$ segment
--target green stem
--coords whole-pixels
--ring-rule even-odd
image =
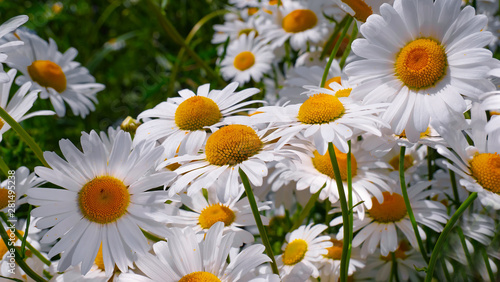
[[[453,227],[456,222],[462,214],[472,203],[477,197],[477,192],[472,192],[469,196],[460,206],[452,216],[446,225],[443,231],[440,235],[437,241],[431,256],[426,276],[425,281],[427,282],[431,282],[432,280],[434,269],[438,258],[446,240],[446,239]]]
[[[394,252],[391,252],[392,261],[391,270],[390,280],[391,282],[395,279],[398,282],[399,282],[399,279],[397,269],[397,264],[396,257]]]
[[[1,118],[6,121],[19,136],[32,150],[43,165],[50,168],[50,167],[43,157],[43,153],[39,146],[38,145],[28,133],[22,128],[20,124],[15,121],[4,109],[0,107],[0,118]]]
[[[427,147],[427,157],[428,175],[428,179],[429,181],[432,180],[433,176],[433,169],[432,162],[434,155],[434,151],[431,147]]]
[[[450,179],[452,186],[453,193],[454,197],[455,205],[458,206],[460,202],[458,191],[458,189],[455,176],[455,172],[451,170],[449,170]]]
[[[353,228],[353,215],[354,211],[353,210],[352,181],[352,162],[351,157],[352,159],[351,144],[351,140],[348,140],[347,167],[347,175],[348,197],[349,219],[350,224],[349,225],[349,234],[348,251],[347,258],[350,259],[352,250]]]
[[[446,279],[446,281],[452,281],[451,276],[446,265],[445,261],[443,260],[441,265],[443,269],[444,274]]]
[[[24,260],[25,254],[25,248],[27,240],[29,229],[31,216],[30,216],[32,208],[32,207],[33,206],[29,205],[28,215],[26,221],[26,227],[22,242],[21,247],[21,256]]]
[[[251,187],[247,176],[244,171],[240,167],[239,174],[244,186],[246,194],[252,210],[253,215],[255,219],[262,241],[266,249],[266,254],[270,257],[271,261],[271,266],[274,274],[279,275],[279,271],[275,260],[271,245],[268,238],[266,231],[262,222],[256,201]]]
[[[9,236],[6,231],[3,225],[4,224],[0,224],[0,235],[2,238],[6,247],[9,249],[14,251],[14,258],[16,262],[26,274],[27,275],[34,280],[38,282],[45,281],[47,281],[44,279],[31,269],[21,257],[17,249],[13,247],[9,248],[9,247],[13,246],[13,242],[9,240]],[[9,256],[13,254],[11,253],[10,252]]]
[[[350,17],[347,20],[343,30],[331,53],[329,59],[325,68],[321,82],[321,87],[324,87],[331,66],[335,56],[337,52],[340,47],[342,41],[345,37],[346,34],[354,18]]]
[[[351,238],[349,238],[350,234],[350,227],[351,223],[349,220],[349,210],[347,204],[346,197],[342,180],[333,144],[330,141],[328,144],[328,151],[332,165],[337,186],[338,190],[342,213],[343,223],[343,230],[344,242],[342,252],[341,264],[340,269],[340,282],[346,282],[348,277],[348,273],[349,259],[348,255],[350,242],[352,242]]]
[[[410,203],[406,186],[405,178],[404,163],[405,151],[406,147],[401,146],[400,150],[399,167],[400,181],[401,189],[405,203],[407,211],[416,237],[421,255],[427,263],[429,260],[420,235],[419,233],[417,224]]]
[[[327,52],[328,48],[333,42],[334,41],[336,36],[339,34],[340,30],[350,16],[348,15],[346,15],[335,27],[334,31],[329,38],[322,51],[320,55],[320,60],[321,62],[324,58]]]
[[[457,233],[458,235],[463,249],[469,266],[472,266],[473,264],[472,258],[470,253],[467,247],[466,240],[465,242],[465,237],[461,228],[459,227],[461,226],[457,226]]]
[[[295,222],[289,232],[290,232],[296,229],[301,226],[304,220],[309,214],[311,210],[314,206],[321,192],[326,185],[326,182],[316,193],[312,195],[296,221]]]
[[[352,42],[356,39],[358,33],[358,29],[357,24],[354,24],[353,26],[353,30],[348,44],[343,54],[339,64],[339,65],[342,70],[344,66],[347,58],[351,51]]]
[[[5,162],[1,156],[0,158],[0,169],[4,175],[8,178],[8,177],[12,175],[10,174],[9,173],[10,170],[7,164]]]
[[[481,251],[489,277],[489,278],[491,282],[496,281],[495,277],[490,264],[488,255],[485,248],[481,248]]]
[[[205,70],[209,76],[218,81],[220,85],[226,85],[226,82],[220,77],[217,74],[204,60],[199,57],[197,53],[192,50],[175,28],[174,26],[163,13],[162,9],[152,0],[147,0],[150,10],[157,18],[162,28],[171,38],[177,44],[184,48],[190,57],[191,57],[195,60],[197,64]]]

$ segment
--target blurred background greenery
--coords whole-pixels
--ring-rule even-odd
[[[177,90],[185,88],[195,89],[198,85],[210,82],[212,87],[219,87],[187,54],[180,63],[177,77],[171,76],[172,69],[176,62],[180,48],[162,29],[153,13],[145,0],[127,0],[123,1],[101,0],[46,1],[0,0],[0,24],[14,16],[22,14],[28,15],[30,19],[24,26],[35,31],[43,39],[53,38],[57,42],[59,51],[63,53],[70,47],[76,48],[79,53],[75,60],[87,67],[97,82],[105,84],[107,89],[97,94],[99,102],[94,111],[84,119],[74,116],[69,108],[65,117],[37,117],[23,122],[22,126],[30,133],[44,151],[55,151],[60,154],[58,141],[63,138],[69,139],[78,146],[81,132],[106,130],[110,126],[119,126],[122,120],[129,116],[135,117],[141,112],[154,106],[169,97],[176,95]],[[184,39],[201,18],[213,12],[224,8],[228,0],[160,0],[166,15]],[[41,164],[31,151],[17,136],[13,130],[9,130],[3,137],[0,147],[0,154],[12,170],[24,164],[31,169]],[[216,48],[209,43],[213,34],[212,24],[223,23],[223,16],[216,16],[205,24],[196,34],[191,43],[192,47],[203,60],[213,67],[217,59]],[[32,110],[53,109],[49,100],[38,99]]]

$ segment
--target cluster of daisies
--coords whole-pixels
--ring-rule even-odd
[[[63,138],[59,144],[63,156],[47,151],[42,156],[47,165],[36,167],[34,173],[22,166],[15,171],[16,193],[12,201],[8,179],[0,184],[0,207],[3,220],[0,233],[11,236],[7,214],[28,203],[31,215],[18,220],[14,250],[1,243],[1,276],[23,280],[84,281],[362,281],[498,280],[500,187],[500,63],[495,57],[500,7],[496,1],[474,1],[477,9],[459,0],[348,0],[282,1],[231,0],[223,25],[215,25],[212,43],[219,47],[221,75],[229,84],[214,90],[208,83],[192,90],[184,89],[175,96],[104,132],[83,132],[79,145]],[[0,134],[25,118],[55,113],[49,110],[27,113],[38,98],[50,98],[57,116],[64,117],[67,103],[74,114],[83,118],[95,108],[97,93],[104,88],[74,59],[78,52],[72,48],[61,54],[53,40],[46,41],[27,29],[17,28],[29,19],[20,15],[0,25],[0,59],[10,70],[0,73],[0,107],[15,121],[0,119]],[[16,273],[11,272],[10,254],[16,249]],[[10,90],[14,82],[20,87],[13,95]]]

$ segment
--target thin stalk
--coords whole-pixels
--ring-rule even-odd
[[[343,223],[343,230],[344,242],[342,252],[341,264],[340,269],[340,282],[346,282],[348,277],[348,273],[349,259],[348,255],[349,251],[349,246],[352,241],[350,237],[350,227],[351,222],[349,220],[349,210],[347,206],[346,196],[344,190],[343,183],[341,177],[339,168],[333,144],[330,141],[328,145],[328,150],[333,169],[338,190],[342,213]]]
[[[209,76],[218,81],[220,85],[226,85],[226,83],[204,60],[199,57],[197,53],[192,50],[175,28],[174,26],[162,12],[162,9],[152,0],[147,0],[147,2],[151,12],[156,16],[162,28],[171,38],[174,42],[184,48],[190,57],[191,56],[195,61],[198,65],[206,71]]]
[[[21,249],[21,255],[24,260],[25,254],[25,249],[28,235],[29,231],[30,222],[31,216],[30,216],[32,208],[31,204],[30,206],[29,204],[28,217],[27,215],[26,225],[26,229],[22,240]]]
[[[354,24],[353,26],[353,30],[348,44],[343,54],[339,64],[339,65],[342,70],[344,66],[347,58],[351,51],[352,42],[356,39],[358,33],[358,29],[357,24]]]
[[[442,261],[442,265],[441,266],[443,269],[444,274],[446,279],[446,281],[452,281],[451,276],[446,265],[445,261]]]
[[[331,53],[329,59],[325,68],[321,82],[321,87],[324,87],[328,74],[329,71],[334,58],[337,52],[340,47],[342,40],[344,39],[347,32],[353,20],[353,18],[352,17],[348,17],[348,18],[345,25],[343,30]]]
[[[0,169],[4,175],[8,178],[8,177],[12,175],[10,174],[9,173],[10,170],[7,164],[5,162],[1,156],[0,158]]]
[[[31,149],[44,166],[49,167],[50,169],[50,167],[43,157],[43,153],[41,149],[38,145],[28,133],[22,128],[20,124],[15,121],[4,109],[0,107],[0,118],[1,118],[6,121],[19,136]]]
[[[427,149],[427,157],[428,175],[428,179],[429,181],[432,180],[433,176],[433,170],[432,161],[434,156],[433,152],[434,152],[432,148],[428,146]]]
[[[291,232],[301,226],[304,220],[309,214],[311,210],[314,206],[321,192],[326,185],[326,182],[321,188],[321,189],[311,196],[309,200],[299,216],[299,217],[295,222],[289,232]]]
[[[271,258],[271,266],[274,274],[279,275],[279,271],[275,260],[271,245],[268,238],[266,231],[262,222],[255,198],[247,176],[243,170],[239,168],[239,174],[244,186],[246,194],[252,210],[253,215],[255,219],[262,241],[265,247],[267,255]]]
[[[14,250],[14,258],[16,262],[26,274],[28,276],[34,280],[38,282],[42,282],[47,281],[44,279],[31,269],[21,257],[17,249],[18,248],[10,248]],[[9,246],[13,246],[13,243],[9,240],[9,236],[6,231],[3,225],[4,224],[0,224],[0,235],[2,238],[6,247],[9,249]]]
[[[472,258],[470,253],[467,247],[466,240],[465,242],[465,237],[461,228],[459,227],[461,226],[457,226],[457,232],[463,249],[469,266],[472,266],[473,264]]]
[[[454,198],[455,203],[457,206],[459,202],[460,203],[458,192],[458,189],[455,176],[455,172],[451,170],[449,170],[450,180],[451,181]]]
[[[348,197],[349,219],[350,224],[349,225],[349,237],[348,252],[347,257],[350,258],[351,256],[352,249],[353,227],[353,215],[354,211],[352,210],[353,208],[352,185],[352,162],[351,157],[352,159],[351,144],[351,140],[348,140],[347,167],[347,175]]]
[[[333,42],[336,36],[339,34],[340,30],[350,16],[348,15],[346,15],[335,27],[334,31],[333,32],[329,38],[322,51],[320,55],[320,62],[324,58],[328,49],[328,45],[329,47]]]
[[[405,203],[407,211],[419,246],[420,252],[427,263],[429,260],[421,238],[419,233],[417,224],[410,203],[406,186],[404,170],[404,163],[405,151],[406,147],[401,146],[400,150],[399,167],[400,181],[401,189]]]
[[[390,280],[392,282],[395,278],[395,281],[399,282],[398,272],[397,271],[397,264],[396,257],[394,252],[391,252],[392,263],[391,267],[391,271]]]
[[[460,206],[452,216],[446,225],[443,231],[438,238],[430,259],[425,280],[427,282],[432,282],[433,274],[438,257],[443,247],[447,237],[452,229],[454,225],[459,218],[463,213],[472,203],[477,197],[477,192],[472,192],[469,196]]]
[[[495,277],[490,264],[488,255],[485,248],[481,248],[481,251],[489,277],[489,278],[491,282],[496,281]]]

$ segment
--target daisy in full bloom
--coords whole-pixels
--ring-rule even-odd
[[[242,108],[250,104],[260,102],[254,100],[245,102],[241,102],[259,92],[258,88],[249,88],[235,93],[238,83],[232,83],[221,90],[210,90],[210,85],[206,84],[198,87],[197,93],[187,89],[179,91],[180,97],[170,98],[165,102],[159,104],[152,109],[147,110],[138,115],[138,120],[145,122],[138,127],[134,139],[134,144],[146,139],[160,141],[165,148],[165,154],[167,158],[173,158],[176,154],[180,155],[189,154],[194,155],[200,150],[205,142],[208,135],[205,128],[209,127],[213,129],[217,128],[223,125],[228,119],[231,114],[248,110]]]
[[[271,7],[272,15],[266,15],[272,18],[273,24],[265,30],[263,36],[266,42],[269,42],[273,48],[283,46],[288,39],[292,48],[296,50],[305,49],[309,43],[317,43],[323,40],[328,35],[328,20],[322,15],[322,7],[325,1],[312,1],[302,2],[286,0],[282,0],[279,7],[275,6]]]
[[[356,39],[352,45],[352,50],[364,59],[347,64],[345,71],[353,83],[360,83],[351,94],[354,99],[362,99],[365,104],[381,102],[390,102],[389,108],[382,114],[382,119],[389,123],[394,133],[400,135],[404,129],[408,139],[412,142],[417,141],[421,133],[427,130],[430,120],[452,127],[462,129],[465,125],[463,114],[467,109],[467,104],[462,95],[472,99],[477,99],[479,94],[495,89],[494,84],[487,78],[493,61],[491,51],[481,48],[491,42],[492,34],[484,29],[488,19],[483,15],[474,15],[474,9],[470,6],[460,9],[461,0],[444,0],[440,1],[422,0],[396,0],[393,6],[384,3],[380,8],[381,15],[374,14],[359,28],[365,39]]]
[[[414,248],[418,248],[418,243],[411,224],[399,185],[394,185],[392,194],[389,192],[383,192],[383,201],[379,202],[376,197],[372,198],[372,207],[368,209],[365,217],[362,221],[354,214],[353,229],[354,232],[360,231],[353,237],[352,246],[355,247],[362,245],[361,250],[361,254],[364,258],[369,254],[374,253],[379,245],[381,256],[387,256],[391,252],[395,252],[398,248],[398,244],[400,237],[398,230],[402,232]],[[442,224],[446,223],[448,218],[445,206],[441,203],[436,201],[426,200],[426,198],[435,192],[425,189],[433,183],[426,181],[415,184],[408,188],[408,194],[411,206],[414,213],[416,222],[424,225],[439,233],[443,229]],[[334,226],[343,222],[340,216],[331,221],[330,225]],[[419,234],[424,241],[426,237],[424,230],[418,225]],[[343,235],[343,227],[341,227],[337,235],[337,239],[342,239]]]
[[[450,145],[454,152],[443,146],[437,146],[438,153],[450,160],[452,163],[446,162],[442,162],[447,168],[453,171],[463,178],[458,182],[470,192],[478,192],[479,199],[484,206],[491,206],[496,209],[500,209],[500,174],[497,168],[500,164],[500,132],[496,131],[488,135],[485,130],[486,122],[486,113],[481,109],[479,104],[473,104],[471,111],[471,131],[470,136],[475,145],[469,145],[466,139],[461,132],[457,132],[453,130],[443,132]]]
[[[58,116],[63,117],[66,112],[65,102],[68,104],[74,114],[83,118],[96,109],[93,103],[97,103],[96,93],[104,89],[104,84],[96,83],[93,76],[89,74],[88,70],[77,62],[73,61],[78,52],[73,48],[68,49],[64,54],[57,50],[57,46],[54,40],[49,39],[49,43],[32,33],[26,30],[19,30],[14,34],[9,34],[3,38],[9,42],[16,41],[19,37],[25,44],[10,52],[6,62],[9,66],[18,70],[24,74],[16,79],[16,84],[21,85],[30,80],[33,84],[31,89],[41,91],[40,96],[43,100],[49,98]]]
[[[174,171],[180,175],[169,189],[170,195],[182,192],[187,188],[187,195],[191,196],[203,188],[211,188],[217,191],[219,199],[223,201],[237,197],[240,192],[239,168],[243,171],[254,186],[262,186],[264,177],[269,173],[266,163],[296,157],[296,147],[287,145],[280,150],[275,150],[274,138],[267,134],[267,129],[257,131],[250,126],[239,124],[230,124],[216,131],[208,138],[202,154],[194,155],[185,155],[169,159],[159,165],[163,167],[175,163],[182,163],[180,167]]]
[[[286,235],[286,243],[282,246],[283,253],[275,258],[279,269],[281,278],[285,280],[288,275],[299,276],[303,278],[303,281],[311,276],[315,278],[319,277],[319,272],[316,263],[320,262],[323,256],[329,254],[327,249],[333,246],[329,236],[319,236],[328,226],[321,224],[314,225],[310,224],[306,226],[301,226],[297,229]]]
[[[387,125],[374,115],[383,111],[387,105],[383,104],[360,105],[349,97],[352,89],[348,83],[343,81],[342,86],[335,81],[328,86],[334,90],[313,86],[305,86],[309,98],[302,104],[287,105],[283,107],[272,106],[262,107],[257,110],[262,113],[250,117],[257,123],[272,122],[279,128],[272,135],[275,137],[281,137],[277,144],[278,148],[291,138],[299,133],[303,133],[306,138],[311,137],[318,152],[323,156],[326,152],[328,147],[328,143],[331,142],[342,152],[346,153],[348,149],[347,141],[360,132],[369,132],[376,135],[381,135],[379,127]]]
[[[167,242],[161,241],[154,244],[153,248],[155,255],[147,253],[139,258],[135,263],[144,276],[130,273],[120,275],[118,281],[163,281],[170,282],[177,281],[181,282],[198,281],[215,282],[250,281],[258,279],[257,275],[252,275],[253,269],[271,259],[263,253],[265,246],[258,244],[251,245],[232,257],[228,265],[227,260],[235,235],[232,231],[223,235],[224,224],[218,221],[208,231],[204,240],[198,243],[195,232],[189,227],[182,229],[173,227],[167,237]],[[273,277],[272,281],[276,281],[277,277]],[[242,279],[243,275],[246,280]]]
[[[17,47],[24,44],[21,40],[17,40],[10,42],[0,44],[0,83],[4,83],[9,81],[10,77],[3,72],[2,64],[6,59],[8,55],[5,54]],[[8,20],[1,25],[0,26],[0,39],[5,35],[15,30],[24,23],[28,21],[29,17],[25,15],[19,15]]]
[[[261,40],[256,38],[256,33],[252,30],[248,35],[244,34],[240,35],[239,38],[229,44],[225,58],[221,61],[221,73],[225,80],[230,80],[244,84],[252,79],[256,82],[261,82],[263,75],[271,70],[271,64],[274,58],[274,55],[270,47]]]
[[[175,173],[168,171],[154,173],[154,167],[162,156],[163,148],[151,142],[142,142],[133,147],[131,137],[127,132],[120,131],[115,137],[111,152],[107,153],[104,143],[93,130],[90,134],[84,133],[81,138],[82,152],[68,140],[60,140],[61,150],[66,160],[51,152],[45,152],[44,157],[51,168],[36,167],[35,172],[43,179],[63,188],[33,188],[28,191],[28,203],[39,207],[32,210],[32,216],[41,218],[37,223],[37,227],[41,229],[51,228],[42,238],[41,243],[50,243],[62,238],[50,249],[49,258],[62,253],[58,268],[59,272],[82,262],[81,271],[84,276],[91,268],[101,245],[106,274],[112,273],[115,263],[123,273],[132,264],[135,254],[144,254],[151,248],[141,229],[161,235],[167,231],[166,226],[158,223],[169,217],[163,212],[165,201],[170,199],[164,191],[147,191],[167,184],[175,177]]]
[[[0,187],[0,211],[7,212],[8,210],[9,203],[15,202],[15,207],[16,209],[27,202],[27,197],[22,197],[25,196],[27,191],[31,189],[39,186],[45,182],[42,179],[36,176],[34,172],[30,174],[29,169],[23,166],[22,166],[17,169],[13,175],[11,175],[15,178],[9,178],[1,182]]]
[[[256,226],[256,225],[247,197],[241,198],[244,191],[242,187],[237,197],[224,201],[219,200],[217,194],[209,190],[208,193],[208,199],[205,199],[202,190],[190,196],[180,193],[181,201],[189,210],[179,209],[177,215],[170,216],[168,222],[174,226],[181,227],[190,226],[201,240],[212,225],[221,220],[224,224],[224,233],[231,232],[235,232],[235,246],[240,246],[244,243],[248,244],[254,241],[253,235],[244,229],[245,226]],[[257,202],[259,211],[269,210],[271,202]],[[264,225],[268,225],[269,219],[264,216],[260,216]]]
[[[48,110],[34,112],[26,114],[31,108],[36,100],[39,91],[29,91],[32,84],[27,82],[21,86],[13,96],[9,99],[9,95],[11,87],[17,72],[15,69],[11,69],[6,74],[9,79],[9,81],[0,84],[0,105],[15,121],[19,122],[35,116],[51,115],[56,114],[52,111],[46,111]],[[2,139],[2,135],[12,127],[0,117],[0,142]]]

